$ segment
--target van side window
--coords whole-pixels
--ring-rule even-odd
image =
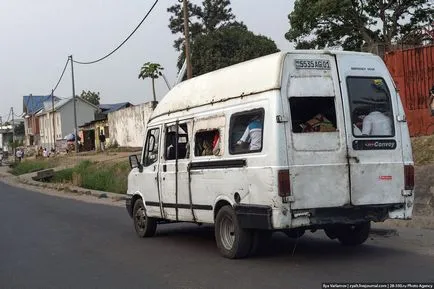
[[[347,82],[348,92],[350,101],[353,135],[357,137],[391,137],[395,135],[394,128],[392,106],[390,92],[383,78],[361,77],[348,77]]]
[[[216,156],[221,155],[220,142],[220,133],[218,129],[200,131],[195,134],[195,156],[207,156],[214,155]]]
[[[160,131],[157,127],[156,129],[152,129],[148,131],[147,137],[146,139],[144,156],[143,160],[143,164],[144,166],[148,166],[153,164],[158,161],[158,157],[159,139]]]
[[[176,125],[171,125],[166,128],[165,143],[165,159],[167,160],[184,159],[189,158],[189,145],[188,141],[189,141],[188,133],[187,124],[178,124],[178,135],[176,129]],[[178,157],[176,157],[176,150],[178,153]]]
[[[250,111],[235,114],[231,116],[230,127],[230,132],[229,149],[231,154],[237,154],[258,152],[262,151],[263,141],[264,112],[263,109],[258,109]]]
[[[334,97],[291,97],[289,100],[290,104],[292,131],[296,133],[325,132],[333,132],[337,130],[336,116],[335,101]]]

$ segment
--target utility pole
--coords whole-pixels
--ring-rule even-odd
[[[53,129],[53,148],[56,149],[56,137],[55,122],[55,118],[54,101],[54,91],[53,89],[51,94],[52,104],[52,115],[53,121],[52,119]]]
[[[14,118],[14,114],[13,107],[11,107],[12,124],[12,144],[14,159],[16,163],[16,156],[15,139],[15,133]]]
[[[75,151],[77,155],[78,153],[78,137],[77,120],[76,105],[75,86],[75,82],[73,64],[74,64],[73,57],[71,54],[69,57],[71,65],[72,86],[73,100],[74,114],[74,118],[75,136]]]
[[[187,79],[193,78],[192,77],[192,69],[190,55],[191,57],[190,50],[190,46],[189,27],[188,22],[189,18],[188,13],[188,5],[187,0],[183,0],[184,23],[185,47],[185,51],[187,67]]]

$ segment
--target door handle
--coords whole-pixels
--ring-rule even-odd
[[[163,172],[166,172],[167,170],[167,166],[165,163],[163,166]]]

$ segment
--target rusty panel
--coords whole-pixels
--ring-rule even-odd
[[[429,90],[434,84],[434,45],[411,49],[391,52],[385,55],[385,62],[400,92],[401,99],[406,112],[411,136],[427,135],[434,134],[434,119],[428,107],[429,97]]]

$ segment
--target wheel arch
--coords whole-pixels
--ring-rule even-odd
[[[233,206],[233,202],[229,197],[225,196],[220,196],[218,197],[217,197],[215,202],[213,216],[214,220],[214,222],[216,218],[218,213],[221,208],[227,205],[232,206]]]
[[[146,212],[147,210],[146,204],[145,202],[145,198],[144,198],[142,193],[137,191],[138,192],[136,192],[132,195],[131,206],[131,210],[135,209],[134,208],[135,202],[139,199],[140,199],[144,202],[143,203],[144,206]]]

